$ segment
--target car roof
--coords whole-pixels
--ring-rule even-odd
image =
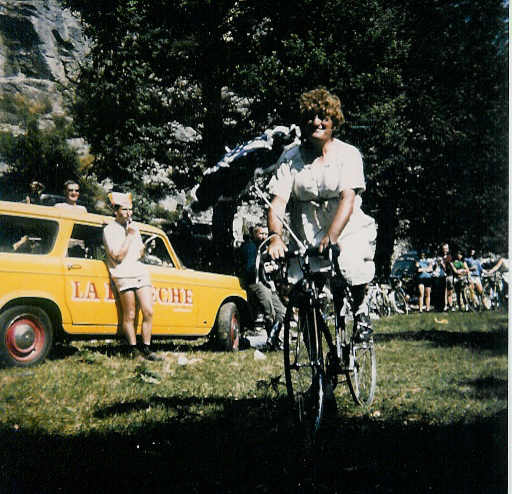
[[[74,210],[70,208],[60,208],[52,206],[29,204],[22,202],[0,201],[0,213],[6,212],[23,214],[51,219],[61,218],[66,219],[75,219],[83,221],[105,225],[114,221],[114,217],[93,213],[86,213]],[[160,228],[144,223],[136,222],[146,231],[151,233],[164,235],[164,232]]]

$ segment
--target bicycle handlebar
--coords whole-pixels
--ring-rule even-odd
[[[304,266],[309,265],[309,257],[313,257],[322,258],[329,261],[330,265],[331,273],[336,276],[341,276],[341,272],[337,260],[340,254],[340,250],[338,244],[331,244],[320,253],[318,247],[311,247],[304,249],[299,248],[291,251],[287,251],[283,257],[276,259],[272,259],[268,253],[259,254],[259,258],[257,261],[257,270],[258,280],[268,287],[271,283],[271,276],[279,272],[282,274],[288,260],[295,258],[305,260],[301,267],[304,272]]]
[[[322,251],[322,253],[319,252],[319,247],[309,247],[304,250],[300,249],[301,248],[285,252],[284,257],[273,259],[271,257],[268,253],[261,254],[261,260],[264,262],[268,262],[272,261],[278,262],[283,261],[287,261],[293,258],[297,258],[318,257],[333,261],[337,259],[340,254],[340,250],[338,244],[330,244],[327,248]]]

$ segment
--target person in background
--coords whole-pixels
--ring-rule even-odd
[[[456,258],[453,262],[454,272],[454,285],[456,296],[457,303],[460,310],[469,311],[468,303],[471,301],[466,300],[462,289],[463,285],[463,281],[466,276],[470,274],[469,268],[463,258],[463,254],[461,250],[458,250],[456,254]]]
[[[344,121],[340,99],[325,89],[319,88],[302,94],[299,101],[301,134],[302,142],[285,150],[277,162],[276,172],[269,184],[269,190],[273,197],[268,213],[268,225],[271,238],[268,250],[273,259],[284,258],[287,248],[281,236],[283,226],[281,221],[289,203],[291,228],[306,247],[317,247],[321,253],[331,244],[337,244],[341,250],[338,259],[341,272],[350,287],[352,296],[356,340],[363,341],[369,339],[373,331],[367,312],[365,297],[367,284],[373,279],[375,272],[374,258],[376,233],[375,220],[361,210],[362,200],[361,195],[365,189],[362,155],[357,148],[334,137],[335,133]],[[290,281],[299,281],[301,274],[298,264],[291,262],[288,271]]]
[[[445,309],[446,301],[445,302],[446,288],[446,275],[443,268],[443,263],[441,257],[436,257],[433,261],[433,270],[431,276],[432,287],[431,292],[431,304],[435,309],[436,311],[441,312]]]
[[[256,261],[258,249],[261,244],[267,237],[267,229],[260,225],[257,225],[249,229],[250,236],[243,244],[240,251],[241,265],[241,276],[248,295],[249,303],[254,316],[257,313],[258,309],[262,308],[267,334],[267,348],[270,350],[276,350],[280,348],[280,342],[279,337],[286,309],[280,299],[278,293],[272,290],[260,282],[256,282]]]
[[[113,192],[108,196],[114,208],[115,221],[108,224],[103,231],[103,240],[107,256],[107,265],[120,299],[122,315],[122,328],[128,344],[128,355],[134,357],[140,354],[147,360],[162,360],[150,349],[152,332],[153,304],[152,289],[149,272],[147,268],[140,260],[144,252],[144,247],[138,227],[132,221],[132,195]],[[142,312],[142,344],[138,350],[136,343],[135,321],[138,303]]]
[[[486,270],[486,274],[492,274],[498,270],[503,273],[508,273],[509,269],[509,264],[508,259],[504,256],[506,255],[496,256],[493,255],[490,259],[489,264],[492,264],[492,268],[490,265]]]
[[[419,312],[423,312],[423,305],[425,300],[425,308],[428,313],[430,310],[430,302],[432,283],[432,273],[433,269],[432,264],[426,257],[426,254],[423,250],[420,254],[420,259],[416,262],[417,272],[418,273],[417,278],[419,297]]]
[[[470,280],[474,290],[481,296],[483,295],[483,288],[481,280],[481,276],[483,272],[483,268],[479,259],[475,259],[475,249],[470,249],[469,256],[465,260],[470,272]]]
[[[29,184],[29,191],[25,198],[22,202],[25,202],[29,204],[41,204],[41,196],[45,188],[44,184],[38,181],[34,180]]]
[[[509,278],[509,261],[505,252],[497,257],[493,255],[491,257],[488,264],[485,265],[485,275],[491,275],[498,271],[501,273],[501,277],[503,284],[502,288],[505,299],[508,300]]]
[[[80,193],[80,187],[76,181],[72,180],[69,180],[64,183],[64,193],[66,198],[66,202],[56,203],[55,207],[72,209],[78,212],[87,212],[87,209],[83,206],[78,204],[78,201]]]
[[[453,265],[453,259],[450,253],[449,247],[449,243],[443,243],[441,247],[441,255],[443,270],[445,274],[445,283],[444,306],[444,311],[454,311],[456,310],[453,303],[454,279],[455,269]]]

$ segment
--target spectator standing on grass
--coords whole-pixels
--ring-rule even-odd
[[[430,302],[432,282],[432,270],[433,270],[431,261],[427,259],[424,250],[420,254],[420,259],[416,262],[418,290],[419,294],[419,312],[423,312],[423,304],[425,299],[425,308],[428,313],[430,310]]]
[[[441,249],[441,255],[443,270],[446,276],[445,279],[444,309],[444,311],[455,310],[453,303],[454,279],[455,269],[453,265],[453,259],[450,253],[449,247],[449,243],[443,243]]]
[[[467,305],[470,301],[466,300],[462,289],[465,276],[469,275],[470,271],[465,261],[464,262],[462,251],[458,250],[456,255],[456,259],[453,261],[454,273],[454,284],[457,302],[460,310],[469,310]]]
[[[486,275],[491,275],[497,271],[501,273],[502,277],[503,287],[503,292],[506,298],[508,297],[509,277],[509,261],[505,254],[501,254],[497,259],[494,255],[489,261],[490,265],[486,265],[487,268],[485,272]]]
[[[475,258],[476,253],[475,249],[470,249],[469,256],[465,260],[470,272],[470,277],[471,283],[473,287],[478,293],[481,297],[483,294],[483,288],[481,280],[481,276],[483,272],[483,268],[480,260]]]
[[[122,316],[122,327],[128,346],[128,355],[134,357],[140,354],[148,360],[162,360],[150,350],[152,330],[153,306],[152,288],[148,269],[140,260],[144,253],[144,245],[138,228],[132,221],[132,201],[131,194],[124,194],[114,192],[109,195],[110,201],[114,208],[115,221],[108,224],[103,231],[103,239],[107,256],[107,265],[116,288],[120,299]],[[137,350],[135,322],[138,303],[142,312],[142,341],[139,349]]]
[[[371,336],[372,329],[365,302],[366,285],[374,278],[375,268],[373,260],[375,248],[376,230],[375,221],[361,210],[362,201],[361,194],[366,189],[362,158],[357,148],[334,137],[334,133],[344,121],[340,99],[325,89],[319,88],[302,94],[299,103],[300,108],[301,144],[290,147],[279,158],[275,174],[268,187],[273,196],[272,206],[268,211],[268,227],[272,235],[269,246],[269,253],[273,259],[284,257],[287,248],[281,237],[283,227],[281,220],[289,203],[291,227],[306,247],[318,247],[321,253],[331,244],[337,244],[340,249],[339,264],[341,272],[349,284],[352,296],[356,339],[365,340]],[[289,278],[294,281],[299,279],[301,272],[298,264],[291,262],[289,268]]]
[[[446,275],[443,268],[443,263],[441,257],[437,257],[433,263],[433,269],[431,277],[432,286],[431,293],[431,302],[437,311],[443,311],[445,305],[446,279]]]
[[[80,195],[80,186],[75,180],[69,180],[64,183],[64,193],[66,198],[66,202],[56,203],[55,207],[68,209],[72,209],[74,211],[86,213],[87,209],[83,206],[78,204],[78,200]]]
[[[256,261],[258,249],[261,244],[267,237],[267,229],[260,225],[257,225],[249,229],[249,237],[243,244],[240,251],[241,264],[242,268],[241,277],[244,282],[248,296],[250,306],[254,317],[260,308],[263,310],[265,324],[265,328],[267,332],[267,345],[268,349],[279,349],[279,335],[286,310],[276,291],[272,290],[260,282],[256,282]]]

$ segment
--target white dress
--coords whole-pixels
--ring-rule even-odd
[[[337,210],[342,190],[353,189],[357,193],[352,214],[337,242],[341,251],[339,261],[341,272],[351,285],[365,284],[373,279],[375,272],[374,262],[375,244],[377,230],[374,219],[364,213],[361,208],[362,200],[360,195],[365,189],[365,183],[361,153],[356,148],[335,138],[336,151],[329,162],[321,164],[311,164],[302,146],[294,146],[284,152],[277,163],[277,169],[269,184],[269,192],[289,202],[290,222],[294,233],[308,246],[317,246],[327,233]],[[293,282],[300,277],[300,269],[296,266],[290,266],[289,275]]]

